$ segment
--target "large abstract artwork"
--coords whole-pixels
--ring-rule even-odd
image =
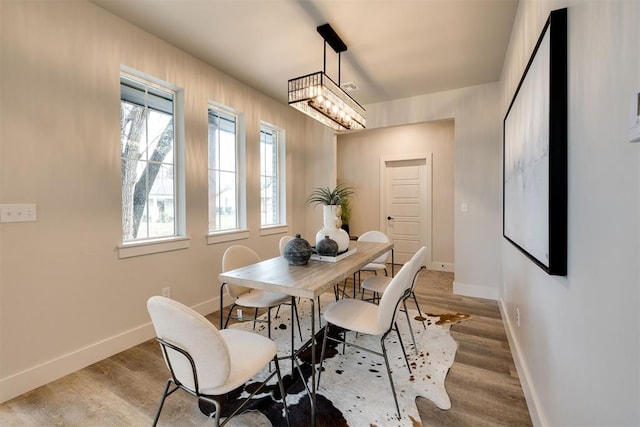
[[[515,93],[504,120],[503,173],[504,184],[503,203],[503,235],[534,262],[548,273],[555,275],[566,275],[567,265],[567,79],[567,9],[562,9],[551,12]]]

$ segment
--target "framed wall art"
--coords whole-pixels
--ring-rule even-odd
[[[546,272],[553,275],[567,275],[567,9],[551,11],[504,118],[503,129],[503,236]]]

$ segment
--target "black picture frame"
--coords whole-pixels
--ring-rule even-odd
[[[567,275],[567,110],[568,100],[567,77],[567,9],[563,8],[550,13],[510,104],[503,122],[503,236],[549,275]]]

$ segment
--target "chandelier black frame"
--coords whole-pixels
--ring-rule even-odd
[[[293,107],[337,131],[360,129],[366,128],[365,109],[340,87],[340,77],[341,53],[347,50],[346,45],[328,23],[316,28],[324,40],[324,59],[323,70],[293,79],[288,80],[288,104]],[[326,75],[326,50],[327,42],[338,55],[338,84]]]

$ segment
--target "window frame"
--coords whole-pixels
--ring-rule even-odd
[[[230,107],[214,101],[209,101],[207,105],[207,218],[207,243],[211,244],[249,238],[249,233],[247,227],[246,202],[246,136],[245,116],[244,113]],[[227,230],[212,230],[209,221],[210,211],[209,213],[210,200],[209,175],[212,169],[209,164],[210,145],[209,143],[208,122],[209,113],[212,109],[221,113],[234,116],[236,120],[236,153],[235,157],[236,165],[236,219],[237,223],[235,229]]]
[[[122,226],[123,207],[120,208],[121,214],[120,231],[121,241],[117,248],[119,258],[124,258],[189,248],[190,244],[190,238],[186,233],[185,169],[184,152],[185,141],[184,134],[184,90],[173,84],[126,66],[122,65],[118,77],[118,85],[120,102],[122,102],[121,82],[122,78],[130,79],[160,90],[173,93],[173,109],[174,135],[173,150],[174,154],[173,165],[173,181],[174,191],[173,200],[175,213],[174,222],[174,235],[124,241]],[[123,154],[120,152],[120,162]],[[122,189],[120,193],[122,198]]]
[[[259,159],[261,168],[259,174],[260,184],[259,182],[260,194],[260,235],[267,235],[288,232],[286,202],[287,198],[286,189],[287,185],[286,172],[286,133],[285,129],[265,121],[260,121],[259,128]],[[263,212],[262,201],[262,165],[263,161],[262,156],[262,150],[260,146],[262,143],[262,139],[261,135],[263,130],[270,131],[276,134],[277,154],[277,163],[278,191],[279,199],[278,203],[279,217],[279,223],[266,225],[262,223]]]

